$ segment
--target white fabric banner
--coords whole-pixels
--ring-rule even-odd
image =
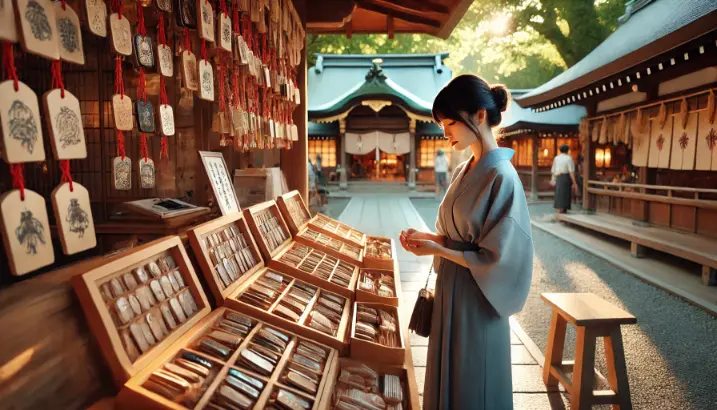
[[[379,131],[362,134],[350,133],[345,134],[345,146],[346,153],[354,155],[363,155],[369,153],[377,148],[388,154],[404,155],[410,153],[410,134],[407,132],[395,134],[391,134]]]

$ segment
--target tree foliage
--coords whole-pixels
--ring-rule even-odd
[[[310,66],[315,63],[315,53],[360,54],[390,54],[451,52],[446,64],[457,74],[469,72],[478,74],[492,82],[502,82],[512,88],[532,88],[544,83],[581,59],[605,39],[617,27],[617,18],[623,13],[625,0],[475,0],[448,40],[444,40],[427,35],[415,34],[396,34],[394,40],[383,34],[355,35],[350,39],[340,35],[308,35],[307,42]],[[498,16],[507,16],[508,25],[505,33],[496,34],[492,22]]]

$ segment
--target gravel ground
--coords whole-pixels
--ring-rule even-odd
[[[717,318],[653,286],[641,281],[598,258],[536,228],[533,232],[536,253],[531,291],[525,307],[516,317],[523,329],[543,351],[547,342],[551,311],[540,298],[540,294],[546,292],[592,292],[638,317],[638,325],[623,326],[623,335],[633,406],[637,409],[686,409],[713,410],[717,408]],[[427,224],[431,227],[436,218],[437,201],[421,200],[412,201]],[[535,204],[530,206],[531,217],[543,219],[553,212],[552,204]],[[574,330],[570,326],[566,343],[566,358],[573,358]],[[599,370],[605,375],[603,347],[599,342],[597,360]]]

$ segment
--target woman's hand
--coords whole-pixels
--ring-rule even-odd
[[[408,239],[401,237],[401,243],[404,249],[411,253],[417,256],[434,255],[440,254],[440,253],[444,248],[440,245],[432,240],[416,239]]]
[[[435,234],[428,232],[422,232],[412,228],[401,232],[400,237],[407,240],[426,240],[435,242],[440,245],[445,246],[445,237]]]

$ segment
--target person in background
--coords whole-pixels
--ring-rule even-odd
[[[575,176],[575,166],[572,157],[568,155],[569,149],[568,145],[564,144],[559,147],[560,154],[555,157],[552,166],[552,181],[554,181],[555,187],[554,207],[558,213],[564,213],[571,208],[571,193],[577,194],[578,185]]]
[[[320,185],[324,185],[322,167],[321,155],[317,153],[314,169],[314,171],[316,175],[317,184]]]
[[[448,169],[448,162],[447,158],[442,149],[437,149],[437,155],[434,160],[434,165],[435,181],[436,185],[435,188],[436,200],[441,200],[443,195],[447,191],[448,185],[447,177]]]

